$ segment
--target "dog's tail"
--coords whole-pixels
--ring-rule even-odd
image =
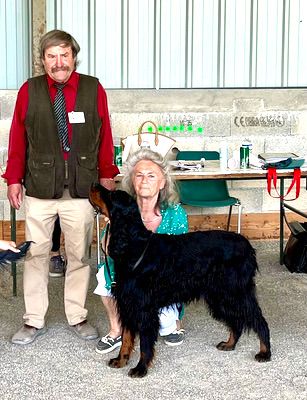
[[[0,268],[8,265],[9,263],[18,261],[19,260],[25,256],[32,242],[33,241],[26,241],[17,246],[17,247],[20,251],[16,253],[10,250],[0,251]]]

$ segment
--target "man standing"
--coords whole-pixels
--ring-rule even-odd
[[[119,171],[113,163],[113,143],[106,94],[102,86],[96,78],[76,73],[77,55],[80,49],[79,45],[71,35],[63,31],[53,30],[43,35],[40,45],[40,56],[45,71],[44,75],[28,79],[19,90],[10,132],[7,168],[3,176],[8,182],[8,198],[12,207],[19,209],[23,200],[23,185],[25,189],[25,207],[26,239],[34,242],[26,259],[24,269],[24,299],[25,305],[24,324],[12,339],[12,343],[23,345],[29,344],[47,331],[45,318],[48,307],[48,275],[52,233],[55,220],[59,216],[65,240],[65,249],[67,260],[64,294],[64,306],[68,323],[76,334],[83,339],[93,339],[97,337],[97,331],[87,321],[87,312],[85,304],[90,275],[90,267],[85,261],[85,255],[92,238],[94,218],[93,209],[88,200],[89,188],[92,182],[98,181],[108,189],[114,189],[114,177]]]

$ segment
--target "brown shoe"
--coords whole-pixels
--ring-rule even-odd
[[[98,334],[97,330],[88,323],[87,320],[72,326],[71,327],[71,328],[76,335],[81,338],[85,340],[90,340],[98,338]]]
[[[39,329],[25,324],[19,329],[17,333],[15,333],[11,340],[12,344],[25,345],[32,343],[38,336],[45,334],[47,330],[45,326],[43,328]]]

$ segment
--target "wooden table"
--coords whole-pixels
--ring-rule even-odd
[[[267,170],[259,168],[235,169],[232,170],[228,169],[220,169],[219,165],[219,161],[206,161],[205,166],[201,168],[197,171],[186,171],[172,169],[171,172],[172,177],[176,180],[206,179],[215,179],[238,180],[253,180],[266,179],[267,175]],[[279,178],[293,178],[293,169],[290,170],[286,169],[281,169],[277,171]],[[302,177],[307,177],[307,162],[301,168]],[[121,167],[121,172],[116,178],[117,182],[121,180],[123,175],[123,167]]]

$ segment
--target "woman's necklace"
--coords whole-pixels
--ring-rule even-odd
[[[142,221],[145,223],[151,223],[161,218],[161,215],[159,215],[154,217],[150,220],[147,220],[142,217]]]

